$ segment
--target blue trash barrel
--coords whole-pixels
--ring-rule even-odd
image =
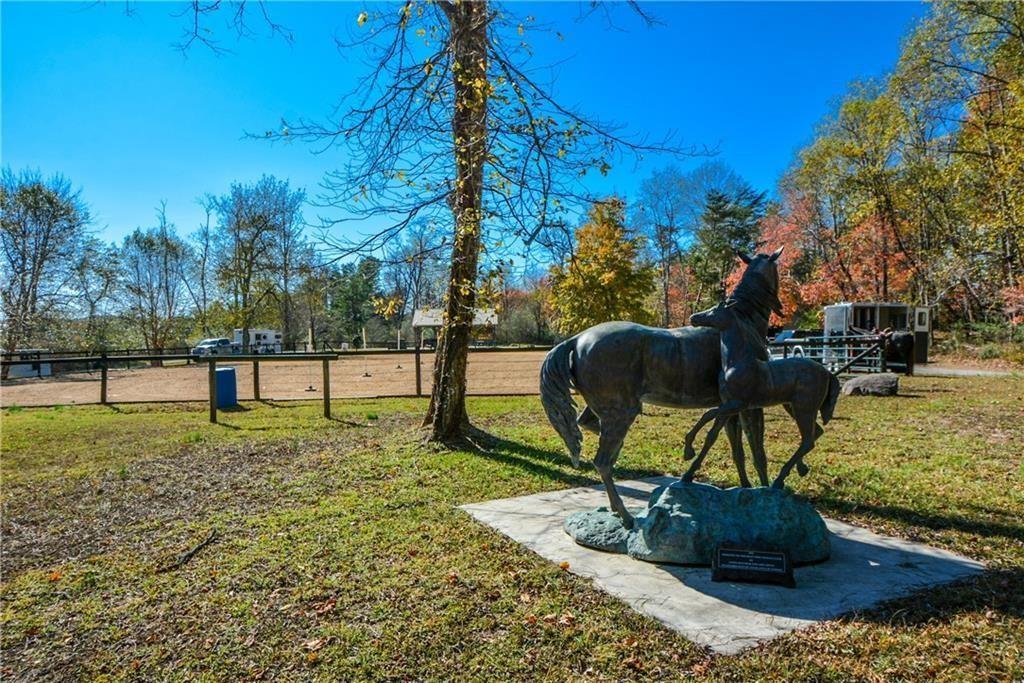
[[[217,408],[220,409],[237,406],[237,390],[236,373],[234,367],[217,367],[216,373]]]

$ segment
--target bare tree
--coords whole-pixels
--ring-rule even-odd
[[[147,229],[138,228],[125,238],[121,252],[122,290],[125,296],[125,315],[141,334],[148,350],[160,352],[183,331],[183,318],[187,295],[182,277],[183,263],[187,256],[187,248],[166,218],[165,208],[162,204],[157,213],[157,225]]]
[[[281,235],[292,231],[301,220],[300,208],[304,200],[304,192],[291,190],[286,181],[280,181],[271,176],[265,176],[252,185],[233,184],[229,193],[214,201],[218,217],[215,238],[218,254],[216,268],[217,278],[228,300],[228,306],[235,325],[242,330],[243,346],[248,351],[250,328],[278,294],[278,279],[281,269],[275,258],[279,253]]]
[[[58,175],[44,180],[38,171],[15,172],[5,168],[0,179],[0,249],[2,253],[2,279],[3,345],[9,352],[26,343],[32,343],[42,319],[58,308],[66,305],[73,294],[75,275],[74,265],[86,238],[90,215],[78,192],[73,190],[69,181]]]
[[[556,101],[543,73],[532,67],[525,33],[539,31],[531,17],[518,18],[506,8],[487,1],[408,2],[362,11],[356,19],[361,31],[352,41],[338,44],[344,51],[359,47],[369,58],[367,76],[339,110],[339,115],[323,122],[301,120],[266,134],[269,139],[300,138],[324,151],[336,146],[347,150],[348,165],[326,176],[321,204],[343,208],[348,215],[325,223],[325,229],[352,220],[387,226],[351,240],[336,240],[325,230],[324,239],[338,260],[357,252],[378,252],[419,218],[447,219],[452,245],[443,325],[435,358],[433,390],[425,422],[434,440],[449,441],[463,437],[469,422],[465,406],[466,366],[476,298],[481,250],[485,243],[506,248],[548,243],[566,232],[567,218],[592,199],[584,184],[588,173],[605,173],[625,154],[667,149],[665,144],[624,138],[616,128],[590,119]],[[201,23],[219,3],[194,3],[192,36],[206,36]]]
[[[84,242],[74,266],[74,285],[77,303],[75,307],[79,312],[84,312],[86,325],[83,336],[86,348],[93,350],[106,348],[108,341],[109,319],[109,305],[113,302],[119,274],[119,258],[117,249],[96,239],[89,239]]]
[[[298,340],[298,320],[296,319],[294,295],[299,275],[305,264],[303,260],[314,255],[308,250],[303,231],[305,226],[297,206],[295,210],[287,214],[275,234],[273,260],[273,268],[276,272],[278,299],[284,344],[295,345]],[[300,205],[304,198],[304,193],[298,193],[297,199]]]
[[[686,212],[688,208],[686,190],[686,179],[678,168],[671,166],[655,172],[642,183],[634,215],[634,224],[646,234],[653,259],[658,269],[661,300],[662,325],[667,328],[672,325],[670,297],[672,266],[679,262],[680,240],[687,219]]]
[[[443,285],[447,278],[446,265],[450,244],[436,225],[425,221],[409,227],[402,239],[389,245],[382,261],[382,278],[385,291],[396,304],[396,314],[403,316],[410,315],[417,309],[425,306],[436,305],[442,300]]]
[[[215,200],[211,197],[207,197],[199,202],[205,211],[205,220],[196,232],[191,235],[187,258],[183,260],[181,278],[192,302],[196,324],[205,338],[212,335],[210,316],[210,308],[215,295],[213,242],[214,236],[211,227],[211,216],[215,210]]]

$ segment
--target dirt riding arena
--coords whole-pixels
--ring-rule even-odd
[[[415,356],[411,353],[365,356],[346,356],[330,363],[331,398],[363,398],[416,395]],[[159,401],[200,401],[208,399],[208,378],[206,364],[108,370],[108,401],[112,403]],[[499,352],[472,352],[469,357],[468,388],[469,394],[534,394],[538,392],[538,374],[545,351]],[[0,403],[2,407],[100,403],[100,371],[62,374],[44,378],[28,378],[4,381],[0,390]],[[265,361],[260,363],[260,398],[275,400],[314,399],[322,396],[322,364],[318,361]],[[251,362],[224,360],[217,367],[235,367],[239,400],[253,400],[253,368]],[[431,352],[421,355],[422,391],[429,396],[434,357]]]

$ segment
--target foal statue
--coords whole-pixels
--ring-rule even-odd
[[[708,310],[691,316],[691,324],[716,329],[721,333],[721,370],[719,381],[722,404],[704,414],[686,437],[686,458],[693,457],[692,441],[706,423],[715,419],[701,451],[682,480],[691,481],[717,437],[719,431],[731,416],[754,407],[762,408],[782,404],[798,426],[801,437],[800,446],[783,466],[772,485],[780,489],[793,467],[803,476],[808,470],[802,459],[813,447],[823,431],[815,419],[819,412],[825,425],[831,419],[840,390],[839,382],[822,364],[808,358],[791,358],[767,361],[760,354],[763,337],[746,315],[743,304],[735,301],[726,301]]]
[[[611,507],[628,530],[634,522],[616,490],[611,472],[621,450],[625,436],[644,403],[679,408],[706,407],[720,405],[718,376],[721,364],[719,333],[715,329],[690,327],[659,329],[622,321],[598,324],[552,348],[542,366],[540,384],[542,402],[550,422],[569,449],[574,465],[578,465],[582,440],[581,427],[600,435],[594,463],[604,482]],[[781,249],[770,255],[738,256],[747,266],[729,300],[742,303],[760,339],[760,357],[768,360],[765,338],[771,311],[781,311],[777,262]],[[745,410],[731,412],[723,421],[742,486],[751,486],[745,468],[741,431],[745,431],[760,484],[769,484],[763,440],[763,410],[757,405]],[[587,404],[578,416],[571,392],[574,387]]]

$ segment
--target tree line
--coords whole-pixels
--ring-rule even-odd
[[[3,219],[4,316],[4,348],[73,349],[94,352],[115,348],[145,348],[155,352],[188,346],[199,339],[259,328],[281,330],[286,348],[306,348],[310,345],[411,340],[413,311],[441,305],[449,277],[450,231],[434,222],[419,221],[375,255],[331,263],[318,240],[309,238],[302,212],[306,193],[268,175],[252,183],[235,183],[223,194],[200,198],[206,219],[186,235],[168,220],[165,204],[158,206],[151,225],[138,227],[116,244],[97,239],[87,203],[68,178],[4,169],[0,189]],[[479,306],[498,311],[498,329],[483,332],[499,343],[548,344],[598,321],[628,319],[663,325],[683,324],[690,311],[723,294],[732,267],[731,248],[752,249],[765,200],[723,164],[705,164],[687,175],[667,168],[646,181],[634,210],[619,198],[596,201],[572,235],[565,253],[550,266],[515,272],[501,265],[481,268],[475,284]],[[691,216],[693,224],[670,221],[657,210],[663,210]],[[684,250],[678,239],[690,230],[696,241]]]
[[[375,321],[374,340],[414,305],[437,302],[444,272],[439,251],[424,253],[423,244],[435,246],[431,230],[418,229],[384,256],[339,264],[326,263],[308,236],[302,215],[305,192],[269,175],[251,183],[235,183],[222,195],[208,195],[200,200],[207,218],[185,236],[167,218],[165,205],[159,205],[152,224],[134,229],[120,243],[105,243],[96,236],[87,202],[67,178],[5,168],[0,185],[2,236],[4,350],[23,348],[78,349],[93,352],[113,348],[144,348],[155,351],[186,346],[200,338],[230,336],[233,329],[271,328],[281,331],[287,348],[321,341],[361,343],[364,328]],[[390,299],[403,301],[401,308],[384,317],[375,308],[385,296],[383,286],[390,287]]]

